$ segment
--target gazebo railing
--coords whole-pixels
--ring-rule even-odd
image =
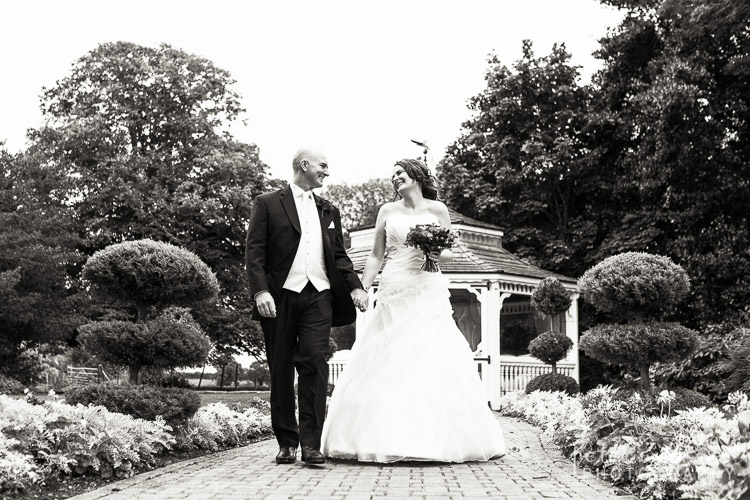
[[[551,366],[533,359],[521,359],[511,356],[501,356],[501,390],[503,394],[520,390],[524,390],[529,381],[538,376],[552,371]],[[574,364],[570,363],[561,362],[557,364],[557,372],[563,375],[573,377],[575,370]]]
[[[551,372],[551,366],[531,358],[528,359],[505,355],[507,356],[500,356],[501,376],[501,390],[502,394],[519,390],[524,390],[529,381],[539,375]],[[346,365],[346,360],[331,360],[329,363],[329,383],[335,386]],[[575,367],[572,363],[561,362],[556,365],[558,373],[569,376],[574,377]],[[487,365],[486,358],[476,358],[477,364],[480,370],[486,369]]]
[[[329,368],[329,374],[328,383],[335,386],[347,362],[343,360],[338,360],[336,361],[332,360],[328,362]]]

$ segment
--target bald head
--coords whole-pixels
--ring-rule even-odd
[[[305,147],[299,149],[295,154],[293,160],[294,183],[306,190],[322,187],[323,181],[328,175],[328,166],[326,157],[322,150],[312,147]]]
[[[310,161],[315,160],[319,160],[322,158],[325,162],[325,155],[320,149],[313,147],[303,147],[298,150],[295,154],[293,160],[293,169],[295,174],[302,169],[302,161],[305,160]]]

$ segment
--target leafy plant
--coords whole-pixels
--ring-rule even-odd
[[[618,318],[628,320],[627,324],[602,324],[592,327],[580,340],[580,348],[593,358],[612,364],[621,364],[640,369],[640,387],[646,391],[650,386],[650,366],[656,362],[682,359],[692,353],[697,344],[696,332],[677,323],[662,322],[651,319],[675,304],[687,293],[689,286],[687,275],[683,269],[665,257],[635,252],[629,252],[610,257],[588,270],[579,281],[581,291],[587,301],[600,311],[612,313]]]
[[[542,334],[530,342],[529,347],[530,354],[543,362],[551,365],[553,374],[557,373],[556,363],[565,358],[566,354],[573,348],[573,341],[563,333],[551,331]]]
[[[0,375],[0,394],[14,395],[23,394],[24,390],[24,385],[18,381],[14,379],[1,374]]]
[[[112,412],[121,413],[137,418],[153,421],[161,418],[170,425],[175,427],[183,424],[194,415],[200,406],[200,396],[195,392],[189,389],[122,385],[111,383],[103,383],[72,387],[66,393],[66,401],[72,405],[76,404],[102,406]]]
[[[563,392],[571,396],[579,393],[579,386],[575,379],[566,375],[554,373],[550,373],[540,375],[530,380],[526,386],[525,391],[527,394],[535,391],[553,391]]]
[[[568,310],[572,302],[569,292],[564,287],[559,280],[553,277],[548,277],[541,281],[534,290],[530,299],[533,307],[544,317],[551,317],[564,312]]]
[[[83,271],[84,278],[90,281],[98,292],[109,298],[126,304],[133,303],[137,309],[137,322],[101,321],[82,326],[80,340],[85,347],[107,361],[128,365],[130,369],[130,381],[137,384],[142,366],[169,368],[202,365],[210,352],[210,342],[187,309],[170,306],[195,304],[215,296],[219,289],[217,279],[208,267],[193,253],[168,244],[147,240],[112,245],[94,254],[87,262]],[[151,309],[162,312],[157,316],[148,320],[148,314]]]

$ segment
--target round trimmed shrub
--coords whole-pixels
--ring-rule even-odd
[[[131,382],[137,382],[138,376],[142,367],[176,368],[198,366],[203,364],[211,348],[211,341],[194,321],[186,308],[169,308],[154,320],[136,323],[123,321],[104,321],[92,323],[79,327],[78,341],[88,351],[108,362],[130,366]]]
[[[669,322],[650,322],[646,323],[616,324],[603,324],[592,327],[579,341],[579,347],[590,357],[610,364],[623,365],[638,369],[640,373],[640,387],[647,390],[650,386],[650,366],[656,362],[667,362],[681,359],[691,354],[698,344],[696,332],[677,323]]]
[[[564,358],[573,346],[573,341],[564,334],[556,331],[552,331],[541,334],[529,343],[529,351],[531,355],[545,363],[553,366],[553,373],[556,373],[556,363]]]
[[[25,389],[24,385],[20,382],[12,378],[6,376],[0,373],[0,394],[12,395],[16,395],[23,394]]]
[[[557,278],[549,277],[541,281],[534,290],[530,299],[533,307],[544,317],[551,317],[568,310],[572,302],[571,296]]]
[[[535,391],[560,392],[564,392],[571,396],[576,395],[579,391],[579,385],[573,378],[562,374],[552,373],[548,373],[536,377],[529,381],[526,387],[525,392],[529,394]]]
[[[579,346],[585,353],[591,357],[608,363],[638,367],[644,364],[649,365],[655,362],[666,362],[680,359],[690,354],[695,348],[697,344],[697,334],[692,330],[677,323],[671,322],[648,322],[646,323],[620,324],[603,324],[597,325],[588,330],[580,339]]]
[[[143,386],[119,385],[112,383],[104,383],[78,386],[73,386],[66,391],[66,402],[72,405],[81,404],[86,406],[90,405],[103,406],[110,411],[129,415],[134,417],[153,421],[159,415],[171,426],[179,426],[193,416],[200,406],[200,395],[189,389]]]
[[[83,278],[92,283],[98,291],[113,299],[144,305],[163,304],[189,306],[198,301],[216,296],[219,290],[217,278],[207,265],[201,261],[199,257],[190,251],[165,243],[145,239],[112,245],[95,253],[87,262],[83,270]]]
[[[682,267],[674,263],[667,257],[638,252],[628,252],[607,258],[585,272],[578,282],[584,299],[602,312],[634,313],[646,316],[657,312],[680,301],[688,293],[690,285],[687,274]]]

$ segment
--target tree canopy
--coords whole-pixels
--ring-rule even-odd
[[[75,216],[75,232],[81,239],[80,250],[87,256],[113,243],[147,238],[184,248],[197,254],[217,275],[221,291],[214,303],[198,305],[191,311],[204,330],[221,348],[258,354],[262,348],[261,334],[250,318],[251,299],[247,294],[243,269],[244,239],[253,199],[269,187],[268,168],[260,159],[257,146],[235,141],[227,131],[229,123],[239,119],[243,111],[230,74],[207,60],[166,45],[154,48],[123,42],[102,44],[73,63],[70,74],[43,92],[41,106],[46,120],[44,126],[28,134],[40,164],[53,165],[65,181],[59,193]]]

